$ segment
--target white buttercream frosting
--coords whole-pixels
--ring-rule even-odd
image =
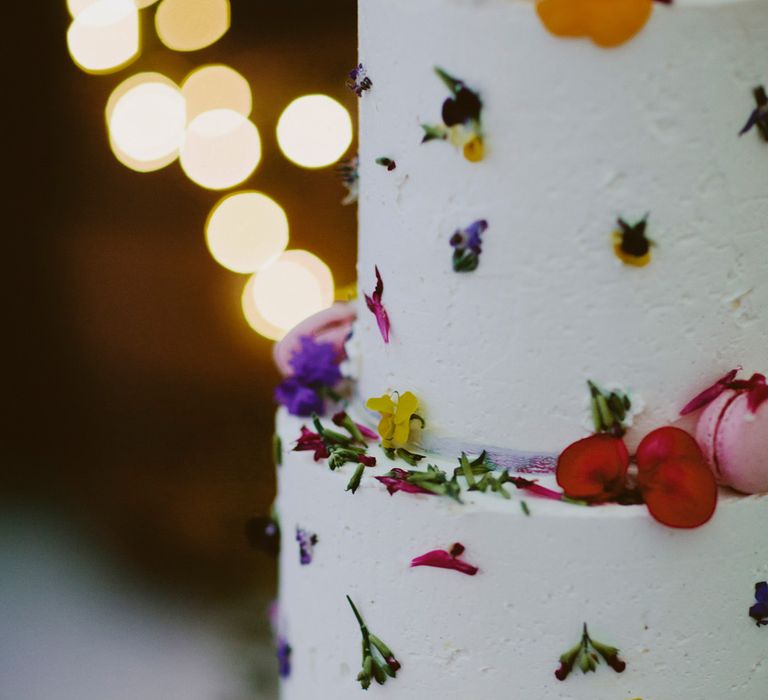
[[[737,363],[756,371],[765,364],[768,341],[768,148],[755,131],[740,138],[738,132],[754,107],[752,88],[768,80],[768,2],[761,0],[657,6],[649,23],[630,43],[608,51],[587,41],[557,38],[545,31],[530,1],[366,0],[360,4],[361,55],[374,86],[361,100],[360,286],[370,293],[377,264],[385,282],[384,302],[392,323],[392,343],[384,345],[373,317],[361,303],[359,331],[364,360],[360,389],[363,398],[392,389],[411,390],[422,399],[434,435],[554,453],[581,436],[585,379],[607,377],[633,388],[645,398],[646,409],[629,435],[630,442],[673,420],[691,397]],[[432,70],[439,65],[481,93],[487,158],[471,164],[446,142],[420,144],[422,123],[438,122],[448,91]],[[639,269],[623,265],[614,255],[610,238],[619,216],[634,222],[649,212],[648,235],[656,243],[651,264]],[[449,239],[456,228],[481,218],[489,221],[479,268],[468,275],[452,272]],[[398,160],[397,179],[373,162],[383,153]]]

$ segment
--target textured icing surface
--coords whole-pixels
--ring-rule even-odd
[[[754,106],[751,90],[768,79],[768,2],[752,0],[658,6],[646,28],[633,40],[616,50],[599,49],[586,40],[563,40],[547,34],[527,1],[366,0],[360,4],[361,57],[375,86],[361,99],[360,285],[370,294],[377,264],[385,281],[384,301],[392,321],[392,343],[384,346],[372,315],[361,306],[359,332],[363,358],[360,392],[364,398],[392,389],[411,390],[422,399],[431,435],[523,450],[557,452],[582,435],[586,379],[619,383],[640,393],[646,405],[629,442],[674,419],[688,399],[739,362],[747,372],[764,368],[768,343],[768,152],[756,133],[736,136]],[[420,123],[438,121],[446,87],[431,72],[436,64],[463,80],[483,96],[487,154],[483,163],[468,163],[446,143],[420,144]],[[611,233],[619,216],[635,221],[650,212],[648,234],[657,244],[649,267],[627,268],[612,254]],[[479,269],[469,274],[456,275],[451,268],[449,239],[455,230],[481,218],[489,222]],[[383,155],[397,159],[398,169],[390,173],[373,161]]]
[[[381,465],[369,471],[356,495],[344,492],[352,464],[335,473],[306,453],[286,452],[279,473],[279,511],[284,537],[281,565],[281,614],[284,634],[293,648],[291,677],[282,683],[282,700],[358,699],[362,692],[355,679],[360,663],[360,635],[344,595],[356,600],[372,629],[390,645],[403,666],[396,679],[368,692],[402,700],[507,700],[597,700],[641,698],[645,700],[764,700],[768,679],[768,628],[758,628],[748,615],[756,582],[768,578],[768,497],[723,497],[714,521],[695,531],[673,531],[654,522],[643,507],[610,506],[587,508],[526,497],[532,515],[523,515],[518,491],[509,502],[495,495],[469,494],[463,506],[442,498],[399,493],[392,496],[369,475],[385,473],[391,466],[377,448],[372,450]],[[563,683],[554,678],[559,656],[577,641],[584,621],[598,640],[618,647],[628,667],[621,676],[602,664],[594,675],[576,672]],[[474,578],[442,569],[409,568],[410,559],[431,550],[449,548],[454,541],[466,545],[465,559],[481,569]],[[311,565],[302,567],[292,534],[299,525],[319,534]],[[281,412],[277,427],[287,450],[298,435],[302,422]]]

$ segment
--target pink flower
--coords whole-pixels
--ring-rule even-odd
[[[731,371],[723,377],[719,379],[716,383],[702,392],[691,400],[681,411],[681,415],[685,416],[696,411],[712,402],[728,389],[729,384],[734,380],[741,368],[738,368]]]
[[[478,568],[458,559],[465,551],[464,546],[459,543],[455,543],[449,551],[441,550],[434,550],[413,559],[411,563],[411,567],[417,567],[424,566],[454,570],[467,575],[472,576],[476,575],[479,570]]]
[[[433,492],[407,481],[408,473],[406,470],[395,468],[390,471],[388,475],[375,477],[378,481],[386,486],[390,496],[399,491],[406,493],[416,494],[437,495]]]
[[[383,291],[384,290],[382,277],[376,265],[375,270],[377,281],[375,289],[372,296],[365,294],[366,305],[376,318],[378,326],[385,343],[389,343],[390,330],[391,326],[387,312],[382,303]]]
[[[719,380],[713,385],[691,400],[681,411],[681,415],[685,416],[707,406],[729,389],[741,393],[748,393],[748,408],[754,415],[762,404],[768,400],[768,384],[764,375],[755,372],[749,380],[737,380],[736,377],[741,368],[733,370]]]
[[[563,500],[563,494],[543,486],[539,485],[536,481],[518,477],[511,477],[509,481],[519,489],[531,491],[531,493],[547,499],[559,501]]]
[[[311,431],[304,426],[301,427],[301,435],[297,441],[293,451],[310,451],[314,452],[314,460],[318,461],[329,457],[329,453],[320,435]]]
[[[353,305],[346,303],[338,303],[304,320],[295,327],[280,341],[274,346],[273,357],[277,367],[282,376],[289,377],[295,372],[290,362],[302,345],[302,338],[309,337],[320,343],[332,345],[340,362],[345,358],[344,344],[351,332],[352,325],[356,318],[356,313]]]

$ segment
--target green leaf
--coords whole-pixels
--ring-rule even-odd
[[[442,125],[436,125],[422,124],[421,126],[424,131],[424,135],[422,139],[422,143],[438,140],[447,140],[449,133],[448,129]]]
[[[282,442],[280,436],[276,433],[273,434],[272,444],[273,458],[274,464],[278,467],[282,466],[283,457]]]
[[[345,491],[351,491],[354,496],[359,487],[361,482],[362,477],[364,473],[365,465],[359,462],[358,466],[348,484]]]
[[[436,66],[434,69],[436,74],[455,96],[464,85],[463,81],[456,79],[441,68]]]

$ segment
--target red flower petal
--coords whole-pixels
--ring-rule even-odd
[[[677,458],[686,458],[696,461],[706,462],[697,441],[686,431],[671,426],[661,428],[652,432],[644,438],[637,450],[636,459],[640,473],[639,477],[641,481],[647,476],[662,462]]]
[[[715,512],[718,495],[718,490],[713,473],[703,461],[682,457],[661,462],[654,471],[652,480],[646,480],[641,489],[651,515],[662,524],[676,528],[696,528],[708,522]]]
[[[551,500],[562,501],[564,495],[546,487],[542,486],[535,481],[519,477],[511,477],[510,482],[519,489],[523,490],[527,490],[531,493]]]
[[[589,437],[575,443],[566,449],[559,457],[557,468],[557,482],[569,498],[594,502],[604,502],[618,497],[625,489],[627,472],[629,464],[629,455],[622,439],[601,434]]]
[[[390,496],[399,491],[406,493],[417,494],[436,495],[435,493],[407,481],[408,472],[398,468],[392,469],[389,476],[378,476],[374,478],[386,486]]]
[[[478,568],[460,560],[447,551],[441,550],[434,550],[413,559],[411,563],[411,567],[417,567],[424,566],[454,570],[467,575],[472,576],[476,575],[479,570]],[[463,548],[460,544],[459,546],[463,553]]]

